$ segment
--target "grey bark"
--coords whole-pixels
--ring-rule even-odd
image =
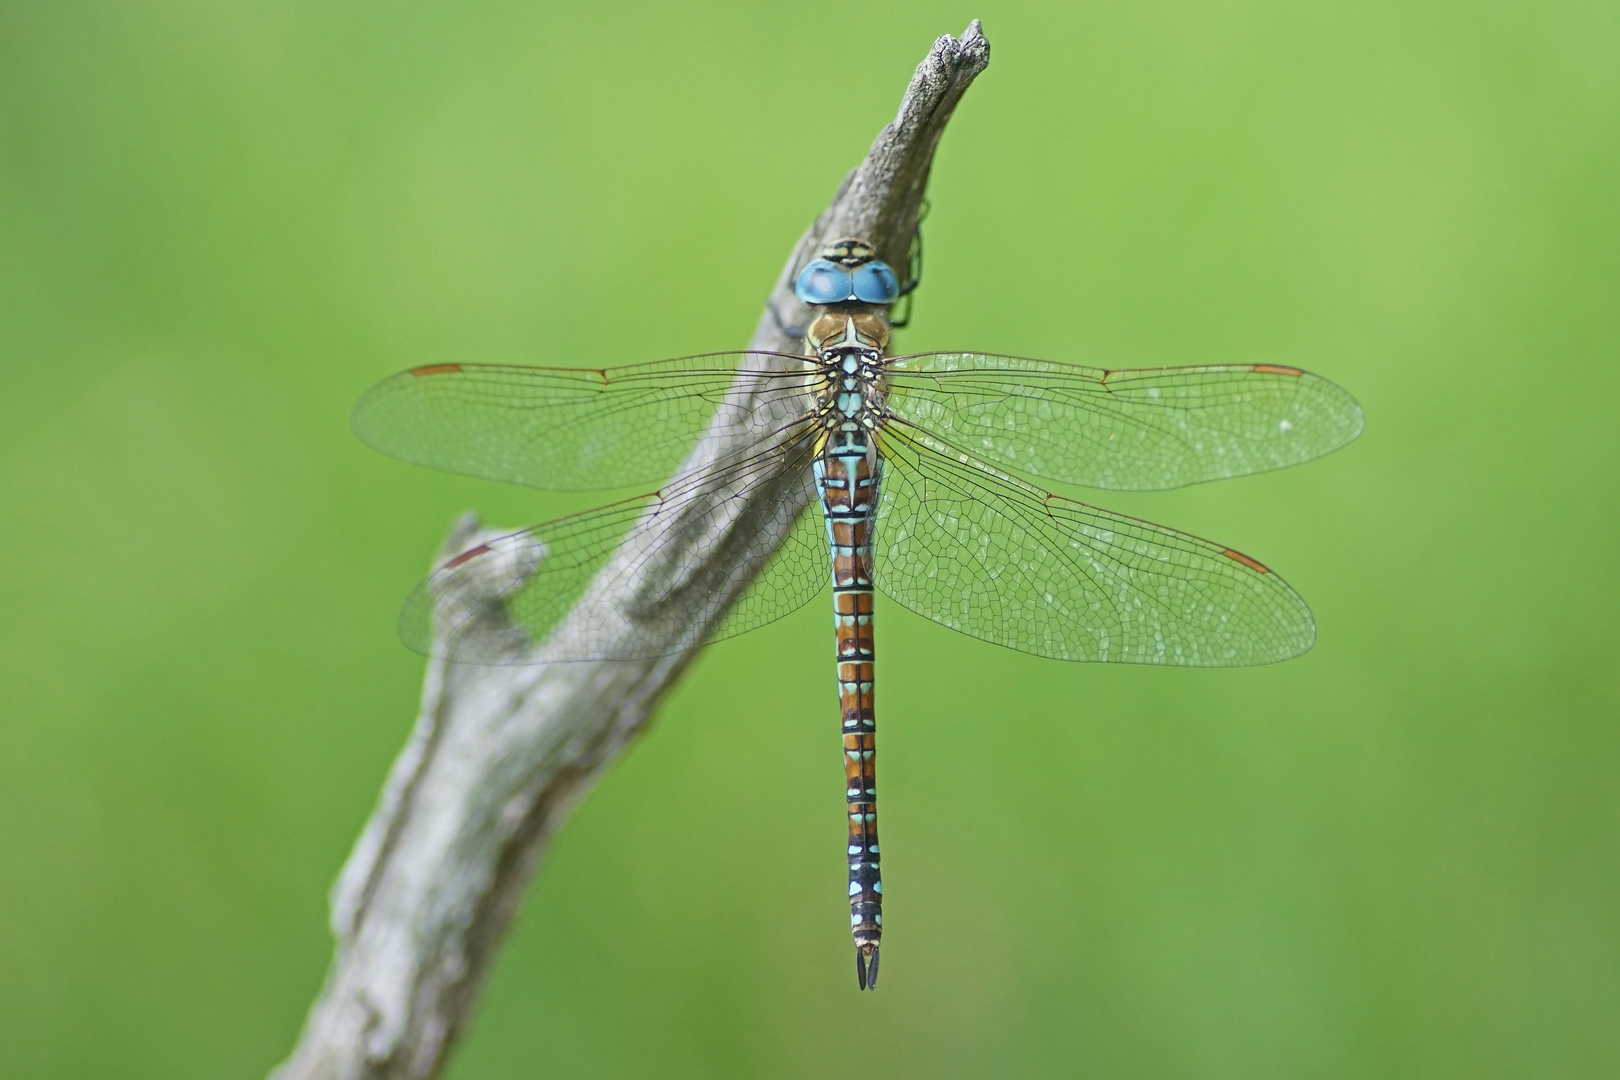
[[[417,724],[331,894],[334,959],[292,1056],[272,1073],[273,1080],[423,1080],[437,1075],[470,1013],[535,867],[573,806],[647,724],[654,708],[695,656],[695,646],[653,660],[488,667],[429,661]],[[802,326],[809,314],[792,294],[795,275],[831,239],[852,235],[867,239],[890,265],[904,266],[937,143],[962,93],[988,62],[988,44],[975,20],[959,39],[942,35],[916,70],[894,121],[880,132],[864,162],[847,176],[830,205],[798,241],[775,286],[768,304],[748,348],[792,353],[803,345],[780,326]],[[762,556],[743,566],[701,568],[718,586],[698,600],[670,642],[702,641],[765,562]],[[780,514],[749,514],[745,505],[674,525],[692,537],[735,529],[774,529],[766,544],[715,544],[717,550],[773,550],[788,533]],[[756,426],[746,416],[711,426],[680,471],[708,468]],[[641,633],[626,598],[594,587],[558,630],[563,635],[574,617],[622,623],[628,633]],[[488,536],[469,515],[455,526],[441,553],[441,561]],[[645,565],[642,574],[693,573],[676,558]],[[778,499],[782,489],[761,484],[748,499]],[[640,558],[646,552],[622,552],[614,558]]]

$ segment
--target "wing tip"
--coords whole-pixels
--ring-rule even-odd
[[[460,553],[449,560],[440,567],[440,572],[448,571],[464,564],[474,558],[490,552],[492,548],[488,543],[481,543]]]
[[[1249,556],[1234,549],[1227,548],[1220,553],[1224,556],[1260,574],[1271,574],[1270,568]]]

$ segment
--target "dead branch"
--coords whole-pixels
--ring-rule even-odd
[[[429,661],[418,722],[332,892],[335,956],[292,1056],[272,1074],[273,1080],[424,1080],[437,1075],[468,1016],[534,869],[577,800],[645,727],[655,707],[694,657],[695,646],[652,660],[487,667]],[[770,298],[748,348],[797,353],[802,344],[782,330],[809,317],[792,292],[795,275],[830,238],[865,237],[891,265],[904,266],[938,140],[963,92],[988,63],[989,45],[975,20],[959,39],[942,35],[916,70],[894,121],[880,132],[864,162],[847,176],[831,203],[793,248]],[[703,641],[788,531],[779,514],[732,513],[707,528],[765,528],[778,532],[746,546],[764,556],[714,576],[723,586],[696,600],[670,641]],[[729,431],[713,424],[680,470],[685,475],[711,466],[754,427],[746,415],[731,414]],[[475,544],[479,525],[470,517],[457,524],[440,555],[442,560]],[[576,608],[625,613],[626,598],[592,588]],[[762,484],[749,498],[776,499],[781,491]],[[667,561],[648,563],[645,574],[675,573]]]

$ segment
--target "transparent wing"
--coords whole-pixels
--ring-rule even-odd
[[[890,429],[880,437],[883,456],[874,544],[874,584],[899,603],[954,630],[1018,650],[1058,659],[1194,666],[1235,666],[1271,663],[1302,654],[1314,643],[1314,624],[1307,605],[1282,579],[1248,556],[1187,534],[1054,496],[964,457],[948,456],[922,438]]]
[[[709,620],[701,616],[768,560],[772,539],[788,534],[779,557],[742,597],[716,636],[731,636],[781,617],[811,599],[827,577],[825,551],[818,577],[798,518],[814,491],[809,468],[815,445],[815,431],[799,423],[763,448],[743,451],[720,468],[675,481],[660,491],[555,521],[477,545],[450,560],[412,592],[400,617],[400,635],[413,650],[458,661],[485,664],[634,659],[674,653],[695,644]]]
[[[430,365],[404,372],[371,387],[356,405],[351,422],[360,439],[375,449],[413,464],[549,490],[592,490],[662,481],[680,462],[717,411],[727,408],[763,427],[771,410],[758,408],[761,398],[796,398],[807,393],[810,372],[804,358],[775,353],[744,352],[710,354],[600,370],[461,364]]]
[[[1362,411],[1350,394],[1329,381],[1296,368],[1265,364],[1110,370],[993,354],[931,353],[894,358],[887,366],[893,414],[964,452],[998,465],[1054,481],[1116,490],[1156,490],[1282,468],[1329,453],[1353,440],[1362,430]]]
[[[820,508],[816,503],[813,482],[808,482],[806,493],[806,503],[787,538],[774,554],[764,570],[731,608],[722,624],[710,637],[710,641],[724,640],[757,628],[800,608],[827,589],[831,578],[829,542]]]

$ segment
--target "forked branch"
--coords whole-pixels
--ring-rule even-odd
[[[577,800],[647,724],[653,710],[694,657],[695,647],[643,661],[484,667],[429,661],[418,721],[330,897],[335,956],[292,1056],[272,1074],[275,1080],[424,1080],[437,1074],[468,1016],[534,868]],[[808,316],[793,294],[793,277],[829,239],[853,235],[867,239],[890,265],[903,266],[920,211],[935,148],[962,93],[988,62],[989,45],[975,20],[959,39],[942,35],[916,70],[894,122],[880,132],[864,162],[847,176],[833,200],[793,248],[749,345],[754,350],[796,353],[802,344],[783,330]],[[788,533],[780,515],[733,511],[722,521],[686,522],[695,529],[773,528],[780,534],[712,549],[764,552],[749,565],[710,568],[719,587],[695,601],[670,641],[703,641]],[[684,474],[710,467],[757,426],[748,415],[725,410],[680,469]],[[629,598],[594,588],[579,603],[630,620]],[[482,534],[469,516],[449,535],[439,561],[472,546]],[[747,498],[777,500],[783,488],[761,483]],[[647,564],[645,574],[676,571],[668,562]]]

